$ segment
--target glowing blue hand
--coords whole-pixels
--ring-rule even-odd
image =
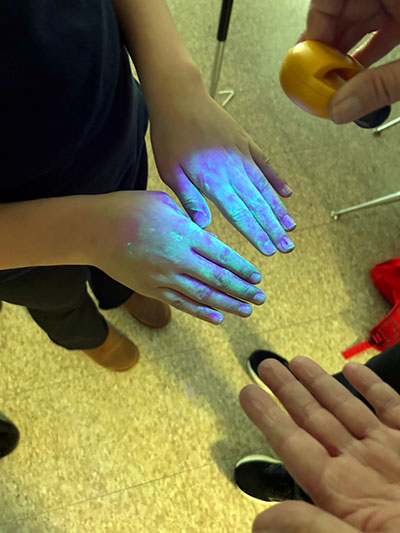
[[[152,139],[153,149],[158,169],[163,180],[177,195],[186,211],[197,224],[204,228],[211,222],[211,215],[204,197],[209,198],[232,224],[236,228],[263,254],[270,255],[276,251],[287,252],[293,251],[294,245],[285,233],[295,228],[295,222],[278,196],[277,192],[282,196],[290,196],[291,191],[269,164],[267,159],[260,149],[234,120],[206,94],[197,95],[190,106],[179,102],[172,106],[173,116],[169,117],[169,112],[161,113],[152,118]]]
[[[96,224],[97,234],[102,235],[102,239],[98,246],[100,250],[94,254],[101,258],[93,263],[121,283],[144,295],[161,300],[197,317],[215,324],[222,323],[223,311],[247,318],[252,312],[252,304],[261,305],[265,300],[265,293],[254,285],[262,281],[259,270],[210,233],[203,230],[186,215],[166,193],[151,191],[123,191],[116,193],[96,196]]]
[[[183,164],[187,178],[206,196],[215,203],[227,219],[264,254],[272,255],[277,249],[283,253],[293,251],[294,245],[286,235],[286,230],[294,229],[295,223],[269,182],[251,159],[243,156],[238,150],[225,148],[201,151],[188,158]]]

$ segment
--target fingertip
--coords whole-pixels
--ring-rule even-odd
[[[276,247],[275,246],[272,242],[273,241],[267,241],[258,247],[262,254],[265,255],[269,257],[274,256],[277,251]]]
[[[197,211],[192,211],[191,210],[190,215],[192,219],[197,225],[203,229],[207,228],[210,225],[211,221],[211,216],[201,211]]]
[[[362,367],[366,366],[360,363],[352,362],[348,362],[350,363],[346,363],[343,368],[343,373],[349,372],[352,373],[353,371],[357,371],[360,367]]]
[[[252,384],[248,384],[244,386],[241,390],[238,397],[245,396],[252,393],[253,389],[257,387],[258,386],[253,383]]]
[[[281,253],[288,253],[292,252],[295,248],[295,244],[292,242],[290,238],[285,235],[284,236],[280,238],[279,242],[277,243],[277,247]]]
[[[289,366],[294,368],[306,364],[309,360],[310,362],[310,358],[300,355],[298,355],[291,359],[290,363],[289,361]]]
[[[239,400],[241,405],[244,410],[246,406],[251,399],[255,388],[259,388],[254,384],[248,384],[242,388],[239,394]]]
[[[261,273],[257,272],[253,272],[249,278],[249,281],[254,284],[258,284],[262,281],[262,277]]]
[[[258,292],[253,296],[252,301],[253,303],[257,305],[261,305],[265,303],[266,299],[266,295],[263,290],[258,290]]]
[[[269,405],[265,403],[265,397],[268,396],[266,392],[261,389],[258,385],[254,384],[249,384],[243,388],[239,395],[240,402],[243,409],[247,415],[253,420],[257,418],[257,414],[262,415],[265,411],[266,407]]]
[[[281,222],[283,226],[286,231],[293,231],[296,227],[296,222],[289,214],[282,216]]]
[[[223,314],[216,311],[215,312],[209,313],[208,317],[210,322],[215,325],[221,325],[224,319],[224,315]]]
[[[280,187],[279,191],[278,191],[281,196],[287,198],[291,196],[293,192],[291,188],[286,184],[285,184],[281,187]]]

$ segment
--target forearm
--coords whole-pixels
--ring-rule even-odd
[[[0,270],[23,267],[70,264],[87,264],[89,260],[91,226],[90,207],[95,197],[85,196],[71,196],[69,197],[44,199],[6,204],[0,205]]]
[[[124,36],[125,43],[136,67],[151,115],[152,107],[158,107],[160,100],[165,101],[183,91],[204,90],[199,70],[179,35],[168,8],[165,0],[112,0],[114,5],[120,27]]]

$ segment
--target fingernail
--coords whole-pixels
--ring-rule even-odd
[[[285,229],[288,230],[294,229],[296,227],[296,223],[294,219],[289,215],[285,215],[282,219],[282,223]]]
[[[251,283],[256,284],[260,283],[262,279],[262,277],[261,273],[257,272],[255,272],[250,276],[249,280]]]
[[[239,306],[239,313],[244,316],[249,316],[252,312],[252,308],[250,305],[246,304],[243,304]]]
[[[292,190],[292,189],[286,184],[282,186],[281,190],[281,194],[286,195],[291,195],[293,191]]]
[[[208,217],[202,212],[200,211],[192,211],[191,215],[196,224],[202,228],[206,227],[209,223]]]
[[[221,313],[216,312],[214,313],[210,313],[208,316],[213,323],[218,324],[222,323],[224,317],[223,316]]]
[[[264,254],[270,256],[276,253],[276,248],[272,242],[270,241],[266,241],[263,246]]]
[[[333,122],[337,124],[341,124],[346,123],[361,117],[364,114],[362,109],[360,100],[355,96],[350,96],[342,100],[333,104],[330,110],[330,116]]]
[[[286,252],[293,250],[295,246],[294,243],[287,237],[285,236],[281,238],[278,243],[279,248]]]
[[[253,302],[257,304],[262,304],[265,302],[266,298],[266,297],[265,293],[261,292],[257,292],[253,298]]]

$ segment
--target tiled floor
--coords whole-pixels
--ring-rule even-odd
[[[266,347],[290,358],[298,354],[309,355],[331,372],[339,370],[344,361],[339,351],[362,339],[388,309],[368,277],[373,264],[399,255],[400,203],[361,212],[334,222],[329,218],[329,210],[399,190],[398,161],[399,126],[377,138],[353,125],[339,127],[306,115],[286,100],[279,87],[277,74],[282,57],[302,29],[307,0],[242,0],[235,3],[220,88],[234,87],[237,93],[228,110],[250,132],[295,190],[289,205],[299,224],[294,236],[297,248],[292,255],[263,258],[214,210],[213,232],[262,269],[268,301],[247,320],[229,317],[217,328],[175,312],[172,325],[160,332],[140,328],[121,310],[108,311],[106,317],[141,347],[142,361],[132,372],[120,375],[101,370],[78,352],[69,353],[51,343],[32,321],[24,310],[5,304],[0,315],[0,408],[21,428],[21,443],[15,452],[0,462],[0,533],[146,532],[169,533],[215,533],[250,532],[253,518],[262,507],[243,497],[231,482],[233,464],[240,457],[251,452],[268,452],[268,445],[239,409],[238,391],[250,381],[245,370],[246,357],[253,349]],[[169,0],[173,15],[203,73],[209,80],[220,4],[217,0]],[[151,188],[161,188],[152,162]],[[371,352],[355,358],[365,361]]]

